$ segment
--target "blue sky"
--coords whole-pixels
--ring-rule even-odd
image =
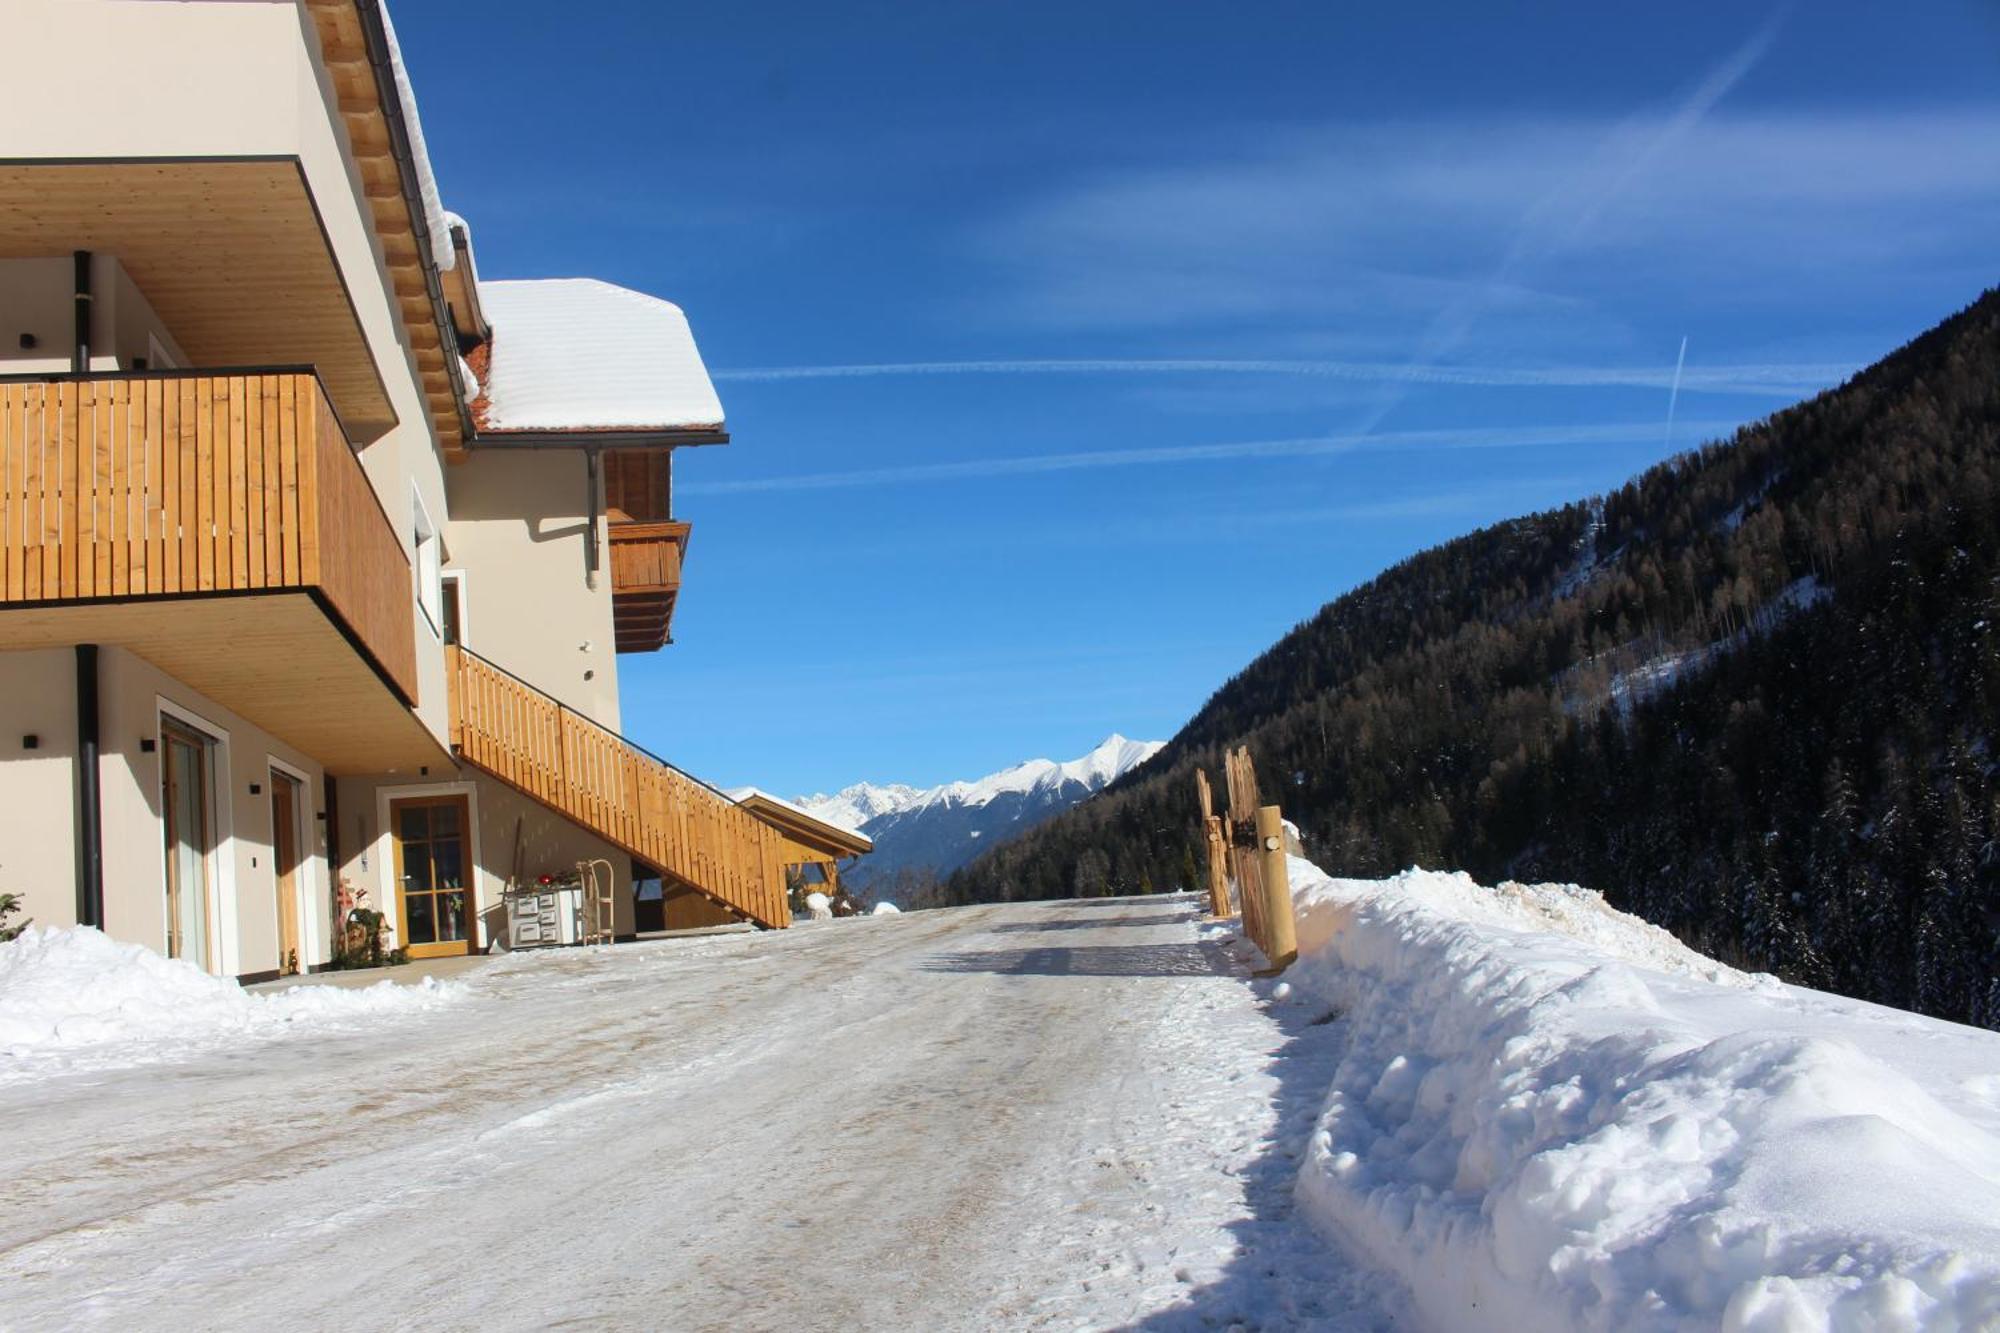
[[[1489,522],[1584,496],[1835,380],[1964,305],[2000,277],[2000,7],[1976,3],[1535,7],[1169,4],[550,5],[496,0],[469,23],[455,6],[403,3],[395,13],[446,204],[468,217],[488,277],[597,276],[669,298],[686,308],[722,394],[735,443],[678,456],[676,511],[695,525],[673,647],[620,660],[627,732],[710,780],[800,794],[865,779],[925,784],[1085,750],[1108,732],[1167,737],[1231,674],[1318,606],[1410,553]],[[1683,337],[1688,359],[1668,436],[1669,391]]]

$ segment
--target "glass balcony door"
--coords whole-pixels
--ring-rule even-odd
[[[162,718],[160,736],[165,865],[167,955],[213,971],[210,950],[211,865],[214,842],[213,789],[214,739],[177,721]]]
[[[390,807],[398,889],[400,939],[413,958],[426,958],[468,953],[471,947],[469,878],[470,874],[469,804],[463,795],[392,800]]]

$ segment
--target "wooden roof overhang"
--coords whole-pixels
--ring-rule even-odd
[[[415,771],[423,765],[449,766],[451,757],[368,660],[314,590],[143,598],[7,608],[0,616],[7,650],[92,643],[125,647],[175,679],[316,759],[335,775]]]
[[[805,849],[826,853],[831,858],[863,855],[873,850],[873,841],[864,836],[814,818],[787,804],[773,800],[761,793],[752,793],[737,801],[738,806],[779,830],[792,842]]]
[[[440,447],[447,460],[462,461],[473,429],[460,373],[457,335],[431,242],[408,129],[392,71],[389,40],[378,0],[303,0],[318,35],[322,60],[333,86],[358,171]]]
[[[0,258],[65,257],[78,249],[102,251],[118,258],[188,356],[201,365],[313,365],[351,438],[366,443],[397,423],[389,397],[298,158],[254,157],[106,159],[13,159],[0,161]]]
[[[454,265],[440,274],[447,305],[453,317],[455,331],[462,346],[476,346],[490,340],[492,331],[479,297],[475,265],[466,228],[459,223],[449,227],[455,259]]]

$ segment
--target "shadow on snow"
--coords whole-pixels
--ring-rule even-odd
[[[1297,991],[1287,1002],[1270,999],[1276,980],[1254,980],[1244,974],[1263,961],[1246,942],[1230,941],[1239,954],[1220,941],[1196,945],[1212,959],[1206,970],[1238,976],[1263,999],[1265,1011],[1284,1037],[1266,1069],[1278,1081],[1271,1103],[1275,1118],[1256,1158],[1239,1172],[1244,1194],[1244,1213],[1226,1226],[1235,1242],[1235,1254],[1215,1280],[1187,1291],[1178,1302],[1122,1326],[1137,1333],[1194,1333],[1198,1330],[1324,1330],[1328,1333],[1377,1333],[1417,1326],[1395,1282],[1360,1266],[1297,1211],[1294,1194],[1297,1171],[1347,1045],[1347,1026],[1327,1005]]]

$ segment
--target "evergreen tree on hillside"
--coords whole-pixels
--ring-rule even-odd
[[[1420,554],[1323,608],[1219,689],[1155,760],[1105,792],[961,869],[940,890],[947,902],[1054,896],[1175,884],[1205,855],[1193,797],[1193,768],[1219,773],[1223,748],[1247,743],[1264,773],[1302,774],[1281,796],[1314,857],[1336,874],[1383,875],[1415,863],[1478,875],[1585,882],[1707,952],[1870,999],[2000,1026],[2000,886],[1996,886],[1995,734],[2000,702],[2000,294],[1993,293],[1838,388],[1649,471],[1606,497],[1490,527]]]

